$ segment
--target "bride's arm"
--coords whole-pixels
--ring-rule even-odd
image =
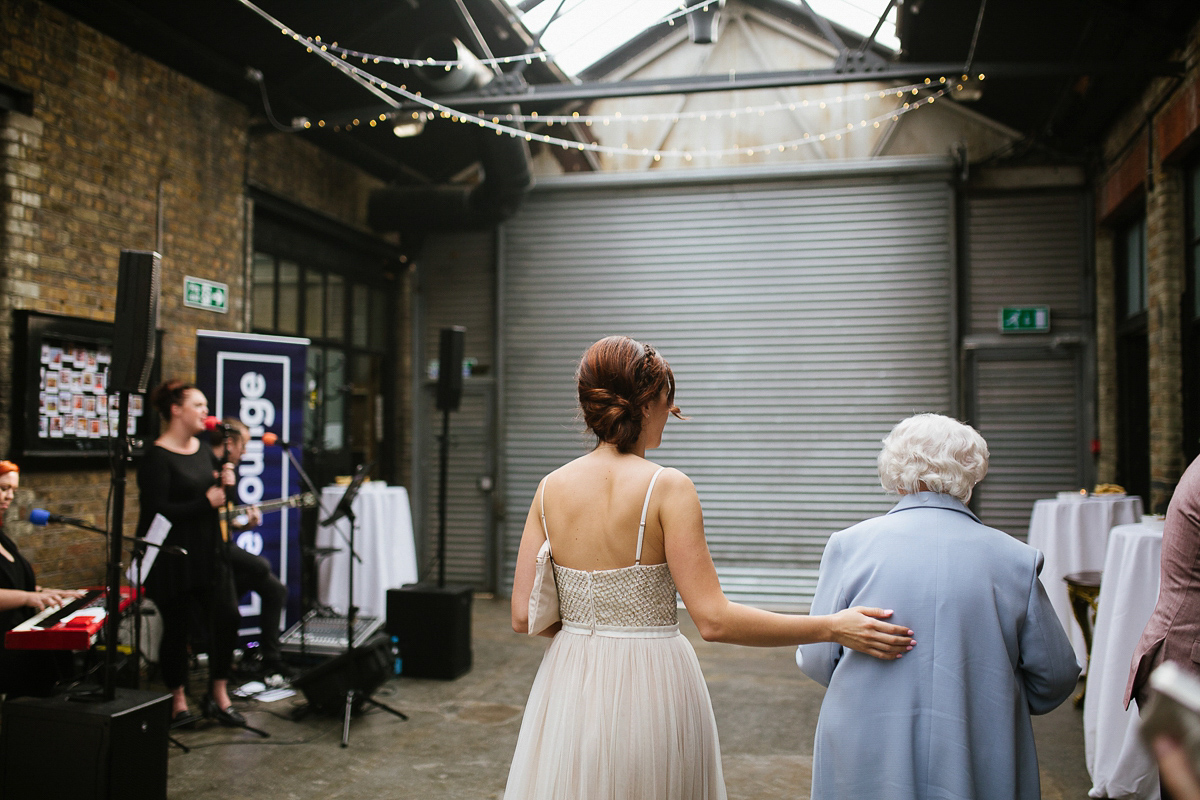
[[[534,582],[537,554],[546,537],[542,528],[538,509],[545,478],[537,489],[527,517],[518,553],[511,597],[511,614],[513,631],[524,634],[528,632],[528,614],[529,600]],[[555,623],[537,635],[551,637],[561,628],[561,623]]]
[[[658,516],[663,529],[666,557],[678,590],[689,613],[705,640],[757,646],[783,646],[822,641],[830,641],[881,658],[897,658],[912,645],[911,630],[876,619],[891,614],[881,609],[847,609],[833,615],[821,616],[778,614],[728,601],[722,591],[704,534],[702,511],[694,485],[685,474],[669,468],[661,476],[655,493],[659,500]]]

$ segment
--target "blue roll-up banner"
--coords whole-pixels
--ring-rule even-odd
[[[219,418],[236,417],[249,428],[249,438],[242,461],[237,466],[237,505],[257,504],[298,495],[303,491],[300,478],[282,446],[264,447],[261,436],[270,431],[286,442],[300,442],[303,434],[306,356],[309,339],[209,331],[197,331],[196,384],[208,397],[210,414]],[[245,550],[264,557],[289,590],[283,629],[299,619],[301,604],[301,568],[300,509],[286,507],[280,511],[264,513],[262,525],[239,533],[235,542]],[[260,631],[261,599],[253,591],[240,599],[239,637],[243,646],[255,645]]]

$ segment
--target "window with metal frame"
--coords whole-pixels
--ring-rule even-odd
[[[1114,268],[1116,284],[1118,415],[1118,480],[1130,495],[1140,495],[1148,507],[1150,484],[1149,441],[1149,388],[1147,324],[1146,227],[1144,212],[1118,228],[1114,237]]]
[[[257,240],[251,268],[251,329],[257,333],[302,336],[311,339],[307,370],[309,400],[304,429],[305,450],[323,454],[319,469],[332,474],[347,474],[357,465],[369,461],[379,464],[373,474],[380,477],[384,420],[393,417],[386,409],[391,392],[385,391],[391,297],[387,288],[351,278],[320,263],[320,259],[305,260],[302,254],[272,247],[268,236],[265,241]],[[346,253],[346,262],[352,265],[354,253]]]

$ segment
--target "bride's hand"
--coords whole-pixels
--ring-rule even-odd
[[[833,614],[831,622],[832,640],[841,646],[879,658],[889,660],[899,658],[916,644],[912,629],[880,621],[892,615],[892,610],[857,606]]]

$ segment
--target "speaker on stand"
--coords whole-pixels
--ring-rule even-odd
[[[108,378],[108,391],[145,393],[148,388],[148,383],[156,354],[156,338],[161,277],[161,260],[158,252],[122,250],[120,256],[112,358]]]
[[[112,509],[107,576],[104,682],[105,701],[114,699],[117,646],[119,635],[119,606],[126,484],[126,468],[131,450],[129,438],[126,434],[129,412],[129,393],[146,393],[156,354],[156,338],[161,280],[161,257],[157,252],[122,250],[120,255],[112,357],[110,368],[108,390],[118,394],[118,424],[114,448],[110,445],[112,461]],[[140,681],[140,596],[134,602],[134,674]]]
[[[469,671],[472,665],[471,622],[472,587],[449,586],[445,584],[447,500],[450,413],[459,409],[463,388],[463,365],[465,329],[457,326],[441,329],[440,336],[437,407],[443,414],[440,453],[438,504],[438,577],[436,585],[418,584],[387,591],[387,632],[396,638],[401,676],[454,679]]]
[[[449,328],[443,328],[440,333],[439,366],[437,389],[437,407],[443,414],[442,432],[440,442],[439,490],[438,497],[439,526],[438,531],[438,587],[445,587],[445,558],[449,445],[449,430],[450,412],[458,410],[461,400],[463,385],[462,367],[464,351],[465,328],[456,326]]]

